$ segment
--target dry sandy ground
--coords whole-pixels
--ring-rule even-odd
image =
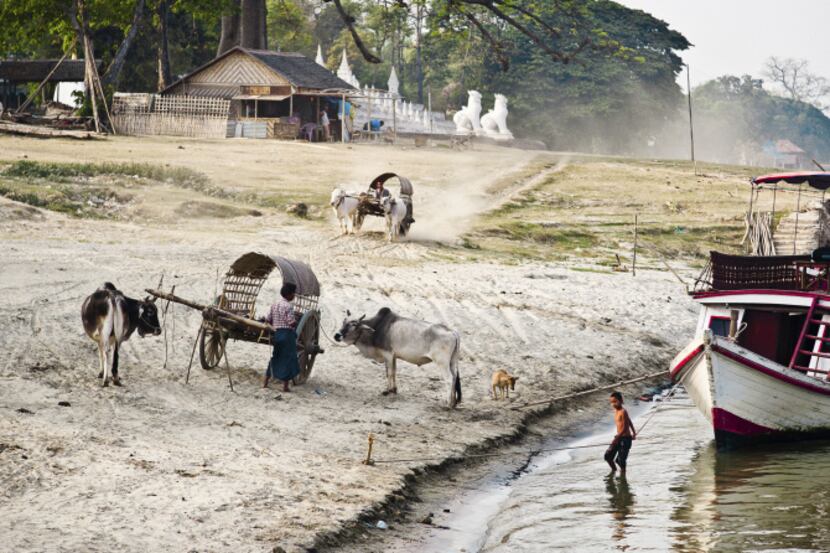
[[[602,274],[517,259],[499,264],[469,261],[453,248],[422,239],[451,239],[465,223],[441,226],[442,221],[470,218],[478,208],[454,206],[468,198],[472,207],[497,202],[545,165],[552,172],[556,160],[518,151],[453,152],[226,141],[114,140],[87,144],[0,138],[0,160],[127,160],[177,164],[203,170],[219,185],[271,189],[298,185],[323,198],[337,182],[367,182],[383,169],[395,168],[416,182],[415,239],[390,246],[373,230],[356,237],[335,238],[334,221],[304,223],[277,211],[229,220],[191,219],[174,222],[78,220],[0,200],[0,353],[0,549],[7,551],[270,551],[277,545],[288,551],[304,551],[392,495],[426,462],[363,466],[367,433],[377,435],[375,455],[382,458],[445,457],[514,433],[523,415],[488,397],[490,373],[504,367],[521,377],[512,405],[661,369],[689,334],[696,310],[668,273]],[[437,366],[400,366],[398,397],[383,397],[383,368],[361,357],[356,350],[326,343],[309,382],[287,394],[260,388],[260,376],[270,353],[265,347],[231,342],[229,352],[236,392],[229,391],[224,371],[206,372],[196,366],[188,385],[183,378],[200,315],[181,307],[171,307],[166,316],[168,361],[163,338],[132,338],[122,350],[123,388],[99,387],[94,346],[83,334],[78,310],[84,297],[107,279],[134,297],[157,283],[161,272],[179,295],[203,302],[214,296],[218,277],[237,256],[251,249],[310,261],[322,284],[323,325],[330,335],[347,309],[371,314],[382,306],[457,329],[462,337],[461,369],[464,401],[455,412],[444,407],[446,385]],[[278,282],[262,293],[260,311],[273,299]]]

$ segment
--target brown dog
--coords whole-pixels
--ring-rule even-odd
[[[493,399],[495,400],[499,399],[498,394],[498,390],[501,390],[501,399],[509,398],[509,390],[515,390],[515,384],[519,377],[512,376],[504,370],[497,370],[492,377],[492,387]]]

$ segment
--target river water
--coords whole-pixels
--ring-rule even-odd
[[[771,447],[762,450],[716,453],[710,429],[686,395],[681,395],[656,410],[642,409],[633,419],[638,427],[653,414],[641,438],[635,441],[629,459],[628,477],[610,476],[599,447],[538,455],[526,473],[516,479],[490,482],[455,499],[452,518],[441,522],[452,529],[433,535],[422,550],[500,553],[637,551],[642,552],[741,552],[764,551],[789,552],[830,552],[830,441]],[[610,413],[609,424],[567,445],[584,445],[611,440]]]

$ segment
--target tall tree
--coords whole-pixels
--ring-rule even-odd
[[[779,58],[774,56],[766,59],[763,76],[769,80],[783,92],[784,96],[794,100],[812,104],[820,109],[825,109],[827,98],[830,94],[830,84],[827,79],[814,73],[810,70],[808,61],[803,59]]]
[[[171,84],[171,73],[169,53],[168,25],[169,23],[169,0],[159,0],[157,12],[159,37],[157,50],[158,64],[158,83],[157,87],[159,91],[164,89]]]
[[[245,48],[256,49],[263,49],[267,48],[266,26],[266,7],[265,0],[241,0],[240,29],[240,45]]]
[[[217,56],[221,55],[236,46],[240,45],[240,0],[234,0],[229,9],[227,14],[222,15],[221,24],[220,39],[217,52]]]

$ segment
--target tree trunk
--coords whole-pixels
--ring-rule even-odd
[[[265,29],[265,0],[241,0],[240,33],[240,44],[243,48],[256,49],[266,49],[264,27]]]
[[[158,90],[161,91],[171,84],[171,76],[168,41],[168,27],[169,7],[168,0],[160,0],[158,8],[159,26],[158,66]]]
[[[145,4],[145,0],[136,0],[132,22],[128,31],[121,43],[111,63],[101,79],[103,85],[112,85],[117,84],[118,79],[123,68],[129,50],[139,30],[143,16]]]
[[[424,80],[424,75],[422,61],[422,31],[424,19],[424,7],[422,3],[419,3],[416,9],[416,67],[417,95],[418,103],[424,104],[423,96]]]
[[[228,15],[223,15],[221,19],[221,30],[217,56],[221,55],[233,48],[240,45],[240,4],[239,0],[235,0],[232,13]]]
[[[267,28],[267,7],[266,0],[260,0],[261,9],[260,10],[261,29],[262,37],[262,48],[269,49],[268,37]]]

